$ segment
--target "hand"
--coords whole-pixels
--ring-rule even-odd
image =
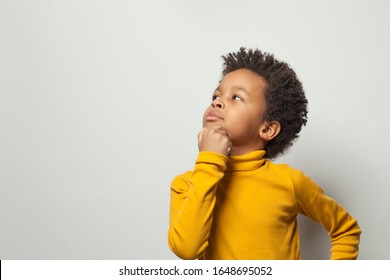
[[[199,151],[207,151],[219,153],[228,156],[230,152],[232,144],[229,138],[226,130],[220,125],[217,125],[212,127],[204,127],[198,135],[198,143]]]

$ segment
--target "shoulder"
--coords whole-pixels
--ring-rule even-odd
[[[275,173],[280,176],[293,181],[296,183],[302,180],[305,180],[306,176],[301,170],[294,168],[287,164],[283,163],[275,163],[269,160],[267,160],[265,164],[265,168],[274,173]]]
[[[325,193],[318,183],[305,173],[302,170],[296,169],[287,164],[274,164],[273,162],[274,168],[281,170],[280,172],[284,172],[288,176],[290,177],[296,196],[311,196],[316,194],[321,195]]]

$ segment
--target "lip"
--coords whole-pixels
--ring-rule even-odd
[[[222,116],[218,113],[214,111],[210,111],[206,116],[206,121],[214,121],[223,120]]]

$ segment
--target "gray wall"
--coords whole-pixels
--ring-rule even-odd
[[[202,114],[220,77],[222,55],[243,46],[262,49],[291,64],[303,82],[309,101],[309,121],[299,140],[286,156],[279,158],[277,162],[286,162],[308,174],[357,218],[363,231],[359,259],[390,259],[389,182],[390,153],[387,146],[390,133],[389,122],[390,6],[389,1],[156,1],[85,1],[38,1],[0,0],[0,259],[176,259],[167,246],[167,237],[170,181],[177,174],[192,168],[197,154],[196,136],[201,127]],[[300,218],[302,239],[302,254],[304,259],[327,259],[330,245],[325,230],[305,218]]]

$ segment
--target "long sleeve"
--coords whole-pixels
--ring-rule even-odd
[[[168,244],[171,250],[179,257],[183,259],[196,259],[201,257],[208,244],[208,240],[212,223],[214,205],[215,207],[217,183],[223,178],[226,167],[227,157],[223,155],[211,152],[200,152],[196,161],[194,170],[178,176],[173,179],[171,186],[170,219],[170,223],[168,235]]]
[[[297,201],[298,212],[311,218],[322,225],[328,232],[331,244],[331,259],[338,260],[344,259],[349,260],[357,259],[361,231],[356,220],[340,205],[333,199],[325,195],[323,190],[312,180],[308,177],[300,173],[298,181],[295,185],[295,190]]]

